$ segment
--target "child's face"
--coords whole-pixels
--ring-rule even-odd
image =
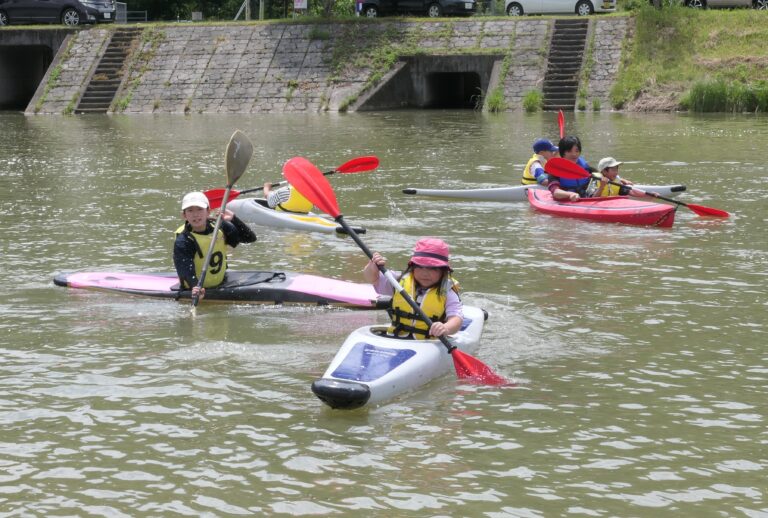
[[[423,288],[430,288],[439,282],[442,276],[442,267],[426,267],[415,265],[413,267],[413,273],[415,281]]]
[[[208,208],[196,207],[189,207],[182,212],[183,218],[192,226],[193,230],[199,231],[205,229],[209,213]]]
[[[552,158],[556,155],[556,153],[552,151],[541,151],[539,154],[539,155],[548,160]]]
[[[610,180],[614,180],[617,177],[618,173],[618,166],[614,167],[609,167],[604,169],[602,174]]]

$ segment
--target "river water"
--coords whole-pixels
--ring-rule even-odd
[[[623,161],[622,175],[644,184],[684,183],[689,189],[680,200],[730,211],[729,220],[702,218],[682,208],[672,229],[638,228],[557,219],[534,212],[524,203],[446,201],[402,195],[403,187],[487,187],[517,183],[535,137],[557,135],[556,116],[403,111],[394,113],[208,117],[30,117],[0,113],[0,189],[4,299],[0,312],[0,514],[33,516],[312,515],[548,517],[555,516],[768,516],[767,298],[768,119],[752,116],[569,114],[565,126],[583,139],[586,158],[593,164],[607,154]],[[376,408],[345,412],[326,409],[309,391],[351,329],[387,319],[377,312],[317,308],[202,304],[193,319],[186,304],[54,287],[53,274],[72,270],[167,271],[183,193],[224,186],[223,152],[236,127],[252,137],[256,155],[237,186],[244,189],[279,180],[283,161],[302,154],[326,171],[358,155],[376,154],[382,162],[377,172],[329,177],[348,222],[368,228],[364,241],[400,267],[418,236],[435,235],[449,240],[465,303],[484,307],[490,315],[477,357],[518,385],[500,388],[462,384],[451,374],[416,392]],[[257,227],[259,242],[232,251],[231,268],[299,271],[358,281],[366,258],[349,238]]]

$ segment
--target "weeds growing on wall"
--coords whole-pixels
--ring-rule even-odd
[[[544,97],[542,92],[538,90],[532,90],[527,92],[524,96],[522,101],[523,107],[525,111],[530,113],[538,111],[543,108],[544,101]]]
[[[165,38],[165,33],[153,27],[144,30],[142,34],[141,45],[141,50],[132,56],[130,67],[130,73],[132,77],[127,86],[119,98],[114,101],[111,110],[122,112],[127,108],[131,101],[133,92],[141,82],[141,78],[148,68],[148,64],[154,56],[160,44]]]

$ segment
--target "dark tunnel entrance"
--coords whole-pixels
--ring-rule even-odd
[[[426,75],[426,102],[424,108],[467,109],[474,109],[481,100],[482,88],[479,74],[475,72],[437,72]]]
[[[0,47],[0,86],[0,110],[24,110],[31,100],[52,61],[53,52],[50,47],[42,45],[9,45]]]
[[[375,110],[410,109],[482,109],[482,102],[488,90],[494,66],[502,60],[504,56],[494,55],[471,55],[441,56],[418,55],[402,57],[389,76],[370,93],[359,100],[358,105],[354,109],[358,111]]]

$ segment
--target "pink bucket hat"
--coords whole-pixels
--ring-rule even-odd
[[[409,261],[409,265],[414,264],[419,266],[432,267],[444,267],[451,270],[449,262],[449,245],[441,239],[431,238],[421,238],[415,245],[413,253]]]

